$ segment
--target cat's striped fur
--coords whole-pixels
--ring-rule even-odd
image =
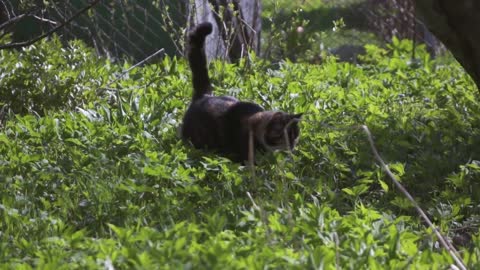
[[[255,150],[264,150],[293,149],[299,137],[298,121],[302,114],[291,114],[279,111],[266,111],[260,106],[254,103],[240,101],[233,97],[227,96],[216,96],[212,94],[213,89],[209,78],[204,47],[206,38],[212,31],[212,25],[207,22],[198,25],[189,33],[188,42],[188,58],[193,78],[193,91],[192,100],[184,117],[181,133],[183,139],[190,141],[196,148],[213,150],[219,152],[235,161],[244,161],[248,159],[248,149],[249,131],[253,132]],[[288,141],[285,140],[284,131],[287,124]]]

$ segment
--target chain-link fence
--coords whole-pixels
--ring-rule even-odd
[[[366,17],[372,30],[378,36],[386,42],[390,41],[395,36],[400,39],[410,39],[425,44],[428,50],[434,55],[439,54],[445,50],[445,48],[438,39],[436,39],[423,23],[415,17],[415,6],[413,0],[369,0],[364,3],[366,3],[360,10]]]
[[[113,1],[100,1],[86,12],[55,32],[64,40],[80,39],[96,49],[97,53],[115,59],[125,58],[136,59],[142,59],[161,48],[171,53],[180,51],[176,42],[181,39],[176,35],[182,31],[186,21],[187,7],[185,1],[165,0],[156,1],[146,0],[117,0]],[[89,5],[92,1],[82,0],[48,1],[25,1],[1,0],[2,11],[0,19],[4,23],[22,16],[24,17],[3,30],[13,30],[13,40],[18,41],[28,40],[61,24],[73,16],[76,12]]]
[[[65,41],[73,39],[81,39],[94,48],[99,55],[106,56],[112,59],[124,59],[140,60],[163,48],[167,54],[182,54],[185,37],[185,31],[187,23],[192,21],[192,6],[197,6],[201,3],[209,5],[215,14],[220,15],[215,18],[220,27],[224,26],[220,20],[226,14],[225,10],[242,0],[120,0],[104,1],[100,0],[95,5],[55,32]],[[382,41],[390,41],[393,36],[412,39],[425,44],[435,54],[443,47],[414,15],[413,0],[366,0],[364,1],[354,1],[355,5],[347,6],[349,13],[343,13],[343,17],[351,15],[356,18],[357,27],[373,33]],[[52,30],[74,16],[78,11],[92,3],[92,1],[84,0],[44,1],[0,0],[0,37],[11,33],[14,42],[29,40],[38,35]],[[259,35],[259,27],[247,24],[246,28]],[[297,1],[299,6],[311,4],[314,0]],[[268,42],[269,33],[265,33],[262,37],[263,42]],[[328,16],[317,20],[329,20],[337,18]],[[224,35],[219,35],[220,38],[228,38]],[[242,11],[237,9],[232,14]],[[263,20],[270,20],[264,16]],[[276,44],[269,44],[268,48]]]

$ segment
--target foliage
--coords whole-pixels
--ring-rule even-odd
[[[347,51],[358,54],[351,46],[359,48],[366,44],[381,44],[380,40],[372,32],[367,20],[364,6],[365,2],[354,0],[331,1],[327,0],[317,1],[287,0],[267,0],[262,2],[263,6],[262,13],[263,22],[262,41],[262,55],[268,59],[275,61],[279,59],[288,59],[295,62],[321,63],[328,54],[338,55],[337,49],[345,46],[350,47]]]
[[[116,67],[111,67],[110,62],[102,61],[93,56],[93,52],[89,50],[80,42],[72,42],[68,48],[63,49],[59,40],[55,38],[50,44],[56,51],[45,45],[34,45],[24,49],[21,53],[17,51],[7,52],[0,51],[2,62],[0,69],[0,77],[2,86],[0,90],[1,100],[0,105],[16,113],[23,114],[29,112],[43,115],[44,111],[53,108],[75,108],[82,99],[78,97],[89,95],[91,101],[96,95],[96,89],[105,83],[109,74],[115,71]]]
[[[3,106],[0,140],[0,267],[20,269],[154,268],[257,269],[261,268],[378,269],[445,269],[452,261],[401,194],[394,189],[374,161],[365,137],[355,126],[366,123],[372,131],[378,147],[389,165],[443,232],[452,239],[471,238],[459,247],[468,268],[479,269],[480,240],[478,236],[480,157],[480,111],[477,89],[457,63],[436,64],[421,47],[416,62],[410,59],[411,42],[395,40],[385,49],[369,45],[361,66],[338,62],[329,57],[323,65],[296,64],[286,61],[273,70],[268,63],[255,59],[237,66],[216,61],[210,65],[218,94],[227,94],[258,102],[267,108],[305,113],[298,149],[291,155],[281,152],[267,155],[258,161],[254,179],[245,167],[211,153],[199,151],[180,141],[176,131],[191,95],[190,74],[185,61],[167,57],[160,63],[134,69],[126,76],[117,80],[118,72],[130,66],[121,67],[100,59],[78,41],[65,48],[56,40],[42,42],[19,52],[0,50],[0,86]]]

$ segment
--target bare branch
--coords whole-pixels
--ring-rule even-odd
[[[12,18],[8,20],[2,24],[0,26],[0,30],[1,30],[11,25],[16,23],[26,17],[30,15],[31,14],[25,13]]]
[[[255,181],[255,170],[254,153],[255,149],[254,148],[254,133],[252,129],[253,128],[249,128],[249,134],[248,153],[248,164],[253,178]]]
[[[45,18],[40,17],[35,15],[33,15],[33,19],[34,18],[40,21],[48,23],[55,25],[59,24],[58,22]]]
[[[7,16],[8,20],[12,19],[11,18],[10,14],[6,5],[3,1],[0,1],[0,5],[1,4],[4,6],[2,7],[4,11],[6,16]]]
[[[451,243],[447,241],[438,229],[427,216],[415,200],[411,195],[396,178],[394,174],[390,170],[379,154],[377,149],[374,144],[373,138],[370,131],[366,125],[362,125],[361,127],[367,136],[368,141],[375,158],[380,164],[381,168],[385,171],[394,184],[405,196],[412,204],[418,213],[424,220],[434,232],[441,244],[449,253],[456,263],[458,268],[463,270],[467,269],[458,252]]]
[[[121,73],[117,78],[112,81],[108,83],[107,83],[106,87],[107,87],[114,83],[122,78],[134,68],[135,68],[143,64],[151,59],[157,55],[164,52],[164,48],[163,48],[161,49],[160,49],[155,52],[141,61],[137,63]]]
[[[9,33],[9,29],[12,27],[17,23],[25,18],[30,16],[37,11],[39,10],[37,9],[33,9],[24,13],[24,14],[19,15],[12,18],[8,13],[8,11],[6,8],[5,11],[7,13],[8,19],[7,21],[0,25],[0,31],[2,31],[4,32],[0,34],[0,38],[4,36]],[[0,2],[1,3],[2,3],[5,5],[3,2]]]
[[[51,35],[59,30],[78,17],[93,7],[101,1],[99,0],[95,0],[92,2],[87,6],[83,8],[76,13],[71,17],[56,27],[45,33],[37,37],[24,42],[11,43],[3,45],[0,45],[0,49],[19,48],[31,45],[38,41],[47,37]]]

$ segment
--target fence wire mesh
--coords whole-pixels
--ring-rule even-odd
[[[183,47],[185,26],[189,20],[189,7],[193,1],[185,0],[112,0],[110,1],[100,1],[96,6],[61,29],[57,34],[65,41],[73,39],[81,39],[94,48],[99,55],[108,57],[112,59],[125,59],[140,60],[163,48],[167,54],[183,54]],[[415,10],[413,0],[363,0],[351,6],[351,13],[363,17],[364,25],[359,27],[367,28],[382,40],[388,42],[393,36],[412,39],[425,44],[434,54],[443,48],[441,44],[415,16]],[[77,11],[92,2],[87,0],[42,1],[0,0],[0,38],[11,31],[13,40],[26,40],[40,33],[48,31],[70,18]],[[312,5],[316,0],[305,0],[298,3],[304,5]],[[17,19],[23,14],[24,18]],[[204,0],[210,2],[214,0]]]

